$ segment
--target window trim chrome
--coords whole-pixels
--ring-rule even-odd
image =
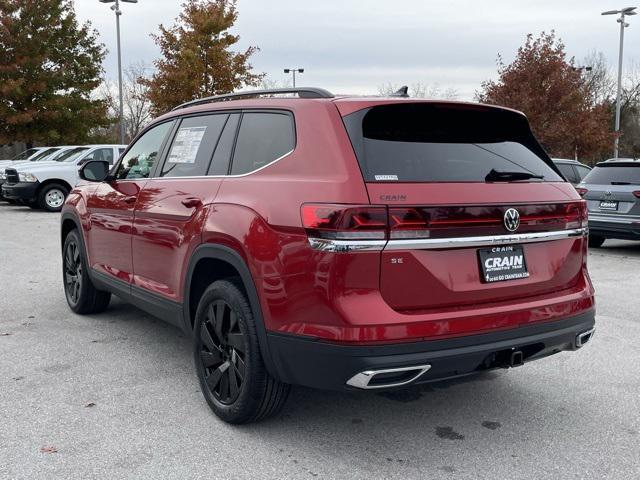
[[[588,227],[557,231],[523,233],[518,234],[465,237],[410,239],[375,240],[336,240],[324,239],[309,237],[309,242],[312,248],[320,251],[342,253],[361,251],[394,251],[417,250],[462,248],[545,242],[577,237],[583,237],[588,235]]]

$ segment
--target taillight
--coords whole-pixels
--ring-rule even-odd
[[[327,204],[308,204],[302,206],[302,223],[308,233],[318,238],[337,240],[357,239],[374,240],[386,240],[387,218],[387,211],[385,207],[352,206]]]
[[[640,198],[640,191],[634,191],[633,194],[635,197]]]
[[[581,187],[576,187],[576,189],[580,196],[584,196],[588,191],[588,189]]]
[[[428,238],[430,235],[428,218],[427,218],[423,209],[415,208],[389,208],[389,238],[394,239],[421,238]]]
[[[586,201],[583,200],[579,202],[566,204],[565,209],[565,229],[574,229],[588,226],[588,210]]]

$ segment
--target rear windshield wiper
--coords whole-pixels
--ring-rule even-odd
[[[486,175],[485,180],[486,182],[509,181],[515,181],[533,179],[543,179],[544,176],[528,172],[520,171],[500,171],[493,169]]]

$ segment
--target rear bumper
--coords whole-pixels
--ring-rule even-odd
[[[579,315],[565,319],[490,333],[447,339],[388,345],[371,346],[335,344],[296,336],[272,333],[268,334],[269,352],[278,377],[284,382],[316,388],[337,390],[354,389],[348,382],[362,372],[410,367],[422,368],[426,370],[416,378],[411,378],[419,371],[407,372],[406,376],[389,374],[386,380],[378,381],[376,388],[384,388],[385,382],[411,384],[424,383],[512,365],[514,352],[522,352],[517,358],[527,362],[545,357],[563,351],[580,349],[578,336],[593,329],[595,324],[595,310],[590,310]]]
[[[2,192],[2,197],[12,200],[19,200],[26,201],[35,199],[38,191],[39,182],[21,182],[9,185],[5,183],[0,187]]]
[[[590,234],[610,238],[614,238],[632,240],[640,240],[640,217],[629,217],[606,215],[598,215],[592,214],[589,219],[589,230]]]

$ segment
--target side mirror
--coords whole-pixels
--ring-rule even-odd
[[[79,170],[79,175],[81,179],[93,182],[102,182],[108,178],[111,165],[107,161],[101,160],[90,160],[85,163]]]

